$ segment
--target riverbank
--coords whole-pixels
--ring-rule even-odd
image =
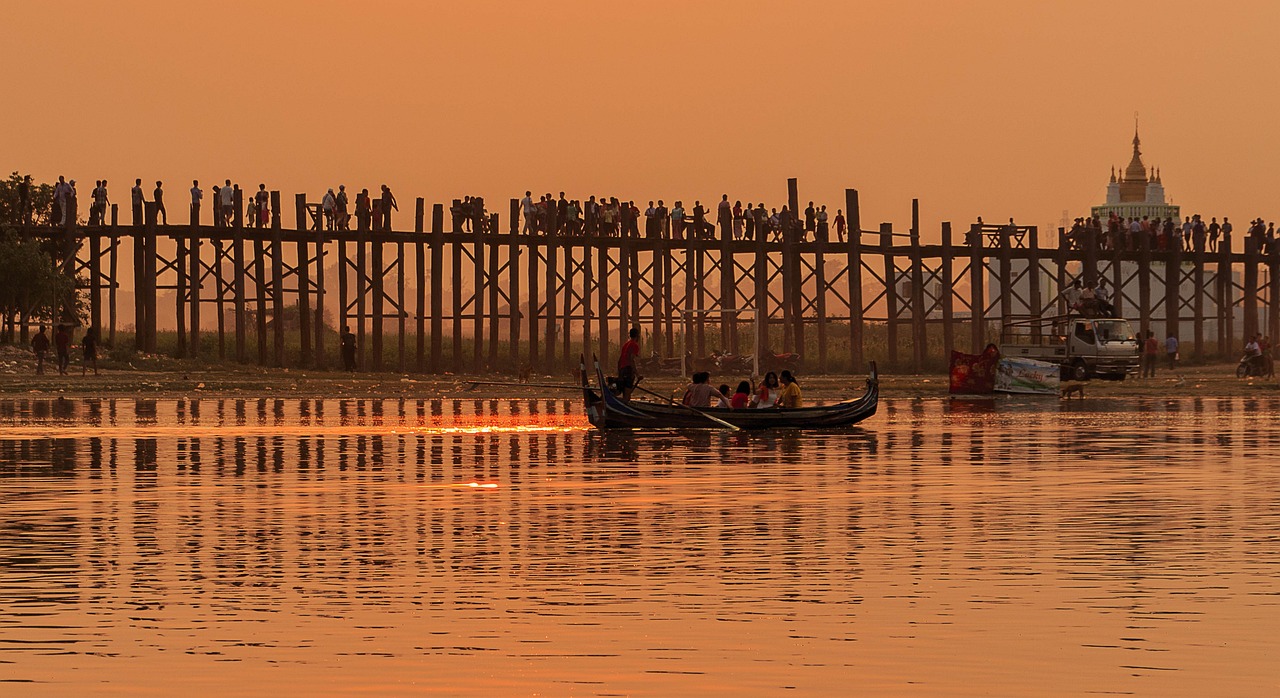
[[[532,385],[520,383],[508,375],[427,375],[388,373],[350,373],[245,367],[228,364],[209,364],[143,356],[133,366],[100,368],[100,375],[81,376],[79,363],[72,364],[70,375],[36,375],[29,356],[9,350],[0,355],[0,397],[43,396],[126,398],[232,397],[237,398],[473,398],[477,399],[577,397],[571,390],[542,387],[536,384],[572,385],[575,379],[567,372],[562,375],[533,374],[529,380]],[[1096,380],[1085,383],[1085,397],[1228,397],[1280,395],[1280,387],[1275,380],[1236,379],[1234,362],[1184,367],[1173,373],[1162,369],[1155,379],[1115,381]],[[881,374],[882,397],[945,397],[948,393],[948,377],[944,374],[907,375]],[[862,393],[866,375],[801,375],[800,379],[808,401],[836,401]],[[685,384],[676,376],[650,376],[641,385],[657,393],[668,396]],[[713,382],[736,384],[739,377],[713,377]]]

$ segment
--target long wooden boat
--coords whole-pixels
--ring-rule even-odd
[[[872,361],[866,383],[866,392],[859,398],[830,405],[792,409],[756,409],[694,408],[674,403],[667,404],[639,399],[624,401],[609,389],[600,368],[596,364],[597,388],[587,385],[584,365],[582,379],[585,408],[591,424],[598,429],[712,429],[734,427],[742,429],[824,429],[848,427],[874,415],[878,405],[878,374],[876,366]]]

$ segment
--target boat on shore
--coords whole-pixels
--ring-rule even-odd
[[[585,410],[591,424],[598,429],[736,429],[750,430],[771,429],[826,429],[848,427],[874,415],[878,405],[878,375],[876,364],[871,362],[865,393],[858,398],[829,405],[791,409],[760,409],[696,408],[674,402],[667,403],[638,399],[624,401],[610,390],[597,362],[595,368],[597,387],[588,386],[584,365],[581,374]]]

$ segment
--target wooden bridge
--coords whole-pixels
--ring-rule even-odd
[[[507,231],[493,212],[483,232],[445,231],[445,205],[416,199],[413,230],[328,231],[303,193],[295,197],[295,227],[283,230],[280,192],[270,192],[271,228],[246,227],[240,189],[235,190],[235,215],[229,226],[158,225],[151,206],[135,225],[120,225],[115,205],[104,225],[19,228],[22,234],[61,240],[66,271],[82,277],[92,323],[112,343],[122,319],[117,303],[121,254],[130,255],[135,278],[133,322],[138,350],[156,352],[158,291],[173,291],[178,356],[200,357],[203,333],[216,333],[216,354],[266,366],[333,368],[338,365],[335,330],[349,324],[357,335],[363,369],[427,372],[515,371],[525,364],[544,371],[575,365],[580,352],[611,356],[610,348],[633,324],[649,331],[652,351],[673,357],[687,341],[687,350],[702,357],[711,345],[745,354],[763,347],[803,353],[807,372],[860,371],[868,358],[879,358],[892,369],[922,370],[931,347],[979,350],[995,338],[1000,320],[1016,316],[1056,314],[1066,310],[1058,292],[1078,277],[1089,284],[1104,276],[1111,282],[1118,312],[1148,328],[1181,336],[1190,323],[1190,354],[1205,356],[1210,338],[1218,355],[1235,356],[1237,317],[1246,336],[1260,330],[1264,308],[1266,332],[1280,335],[1280,257],[1262,254],[1250,239],[1240,252],[1225,238],[1216,252],[1101,249],[1093,238],[1070,246],[1061,228],[1045,248],[1037,227],[972,225],[958,245],[949,222],[941,224],[941,244],[922,245],[917,201],[907,231],[895,231],[890,222],[863,229],[857,190],[846,189],[844,205],[850,231],[846,240],[804,240],[799,228],[774,239],[675,239],[519,233],[519,203],[512,199]],[[789,210],[798,211],[797,181],[788,179]],[[867,346],[872,330],[887,343]],[[338,279],[326,278],[326,267],[336,264]],[[295,303],[297,323],[285,322]]]

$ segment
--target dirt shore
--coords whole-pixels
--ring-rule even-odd
[[[180,397],[443,398],[574,398],[573,391],[522,384],[509,375],[425,375],[390,373],[348,373],[243,367],[227,364],[207,364],[154,357],[141,357],[131,365],[101,368],[100,375],[81,376],[79,363],[72,363],[70,375],[58,376],[55,369],[44,375],[36,375],[30,355],[7,346],[0,354],[0,396],[133,397],[174,398]],[[1155,379],[1115,381],[1093,380],[1085,385],[1085,397],[1224,397],[1280,395],[1276,379],[1236,379],[1234,362],[1180,367],[1176,372],[1161,369]],[[881,374],[881,397],[945,397],[948,393],[948,377],[943,374]],[[800,375],[807,401],[834,401],[860,394],[865,385],[865,375]],[[641,385],[657,393],[668,396],[685,384],[676,376],[650,376]],[[571,385],[574,379],[567,372],[560,375],[535,374],[529,378],[532,384]],[[713,382],[723,381],[735,386],[740,377],[713,377]]]

